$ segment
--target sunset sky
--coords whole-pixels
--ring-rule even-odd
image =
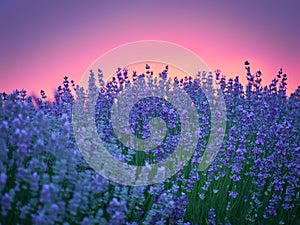
[[[258,0],[248,1],[234,0],[222,1],[210,0],[180,1],[176,0],[168,1],[147,1],[141,0],[135,1],[81,1],[76,0],[62,1],[29,1],[1,0],[0,7],[0,91],[10,92],[14,89],[20,89],[24,88],[28,91],[38,93],[41,89],[45,90],[47,95],[52,95],[52,91],[63,81],[63,77],[67,75],[76,82],[80,80],[84,72],[94,60],[111,49],[123,44],[130,42],[145,40],[160,40],[172,42],[185,47],[199,55],[212,70],[219,69],[228,77],[234,77],[239,74],[243,82],[245,77],[244,60],[251,62],[253,72],[260,69],[263,73],[263,84],[268,84],[276,74],[281,66],[288,77],[288,93],[293,92],[300,84],[300,73],[297,67],[300,61],[300,1],[293,0],[279,1],[270,1]]]

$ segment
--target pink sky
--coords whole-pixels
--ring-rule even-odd
[[[298,11],[300,5],[295,1],[274,1],[270,4],[253,1],[243,5],[238,1],[190,1],[186,3],[182,1],[131,1],[127,3],[119,1],[91,1],[87,3],[80,1],[65,1],[61,3],[40,3],[34,0],[26,2],[8,1],[0,3],[0,29],[1,33],[0,52],[0,92],[4,91],[9,92],[16,88],[20,89],[24,88],[30,92],[38,93],[41,89],[45,90],[47,95],[51,96],[54,89],[61,84],[65,75],[78,82],[89,65],[100,56],[111,49],[126,43],[143,40],[162,40],[176,43],[190,49],[201,57],[212,70],[219,69],[228,77],[234,77],[239,74],[243,82],[245,78],[245,70],[243,64],[245,60],[251,61],[252,71],[259,70],[263,71],[263,84],[268,84],[282,66],[284,72],[288,74],[288,93],[293,92],[300,84],[300,76],[297,69],[300,54],[299,42],[300,34],[299,27],[300,15]]]

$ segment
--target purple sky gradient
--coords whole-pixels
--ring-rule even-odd
[[[208,64],[211,69],[219,69],[230,78],[239,74],[243,82],[245,75],[243,63],[246,59],[252,63],[253,71],[260,69],[264,75],[264,84],[269,83],[281,66],[288,75],[288,89],[289,93],[294,91],[300,83],[300,76],[298,69],[298,65],[300,57],[300,2],[295,0],[279,1],[242,1],[238,0],[220,1],[213,0],[183,1],[109,1],[26,1],[2,0],[0,4],[0,91],[10,92],[14,89],[24,88],[31,92],[39,93],[40,89],[46,90],[47,95],[51,96],[53,90],[62,82],[64,74],[70,76],[75,82],[80,80],[83,73],[94,60],[107,51],[122,44],[135,41],[153,39],[169,41],[176,43],[188,48],[196,53]]]

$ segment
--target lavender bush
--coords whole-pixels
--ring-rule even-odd
[[[127,71],[118,70],[115,77],[105,83],[100,69],[98,73],[98,81],[91,70],[88,91],[81,88],[65,77],[62,86],[57,88],[54,102],[49,102],[45,92],[41,90],[41,98],[26,95],[26,90],[17,90],[10,94],[0,93],[0,224],[81,224],[244,224],[300,224],[300,192],[299,188],[300,162],[300,87],[288,97],[286,93],[287,77],[281,69],[271,83],[263,88],[261,84],[262,74],[259,70],[253,74],[250,70],[249,62],[245,62],[248,82],[245,88],[239,81],[238,77],[228,80],[217,71],[213,73],[201,72],[195,78],[187,77],[183,79],[169,78],[168,67],[156,78],[147,64],[145,74],[139,75],[135,73],[129,76]],[[199,115],[200,135],[195,152],[188,164],[174,176],[162,183],[147,186],[133,187],[114,183],[97,174],[86,162],[79,150],[74,137],[71,120],[72,106],[75,102],[79,102],[87,108],[95,106],[97,130],[100,138],[105,142],[109,152],[122,161],[134,165],[143,165],[162,161],[173,152],[181,129],[180,119],[174,107],[163,99],[154,98],[139,102],[132,111],[130,122],[134,134],[141,138],[149,137],[149,121],[155,117],[160,117],[166,121],[168,130],[164,141],[161,145],[149,152],[138,152],[123,145],[118,140],[114,133],[110,119],[110,109],[119,92],[129,86],[134,87],[138,79],[155,88],[163,87],[170,90],[176,85],[187,92],[193,101]],[[225,138],[217,157],[207,170],[200,172],[198,168],[209,135],[210,125],[210,114],[207,100],[202,90],[210,89],[214,79],[225,96],[227,112],[227,122]],[[88,100],[97,96],[97,106],[90,105]],[[101,87],[100,93],[97,87]]]

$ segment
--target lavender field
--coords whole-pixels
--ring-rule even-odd
[[[244,62],[248,84],[244,86],[239,82],[239,78],[228,79],[219,72],[199,72],[197,76],[178,79],[170,76],[167,68],[158,76],[152,74],[150,67],[146,66],[145,74],[130,74],[125,70],[119,70],[110,81],[104,81],[101,70],[91,72],[87,91],[65,77],[62,86],[58,87],[54,102],[49,102],[45,92],[41,91],[41,97],[27,96],[25,90],[17,90],[9,94],[0,92],[0,225],[51,224],[71,225],[116,224],[136,225],[141,224],[224,224],[300,224],[300,87],[288,97],[286,92],[287,76],[281,69],[268,86],[262,86],[262,73],[258,71],[253,73],[248,62]],[[171,92],[175,87],[185,91],[191,98],[198,115],[199,136],[193,156],[181,170],[163,182],[150,185],[129,185],[119,184],[103,177],[94,170],[80,151],[74,133],[72,119],[73,104],[81,104],[84,110],[80,112],[82,124],[86,124],[85,110],[92,108],[95,112],[95,122],[98,134],[109,152],[120,161],[139,166],[162,162],[172,153],[177,145],[183,126],[178,111],[165,98],[148,98],[135,105],[130,114],[131,131],[137,138],[144,139],[151,135],[150,120],[156,117],[162,118],[166,123],[167,130],[163,143],[150,151],[136,151],[121,143],[114,132],[110,112],[117,95],[128,87],[139,88],[137,81],[141,82],[144,86]],[[214,81],[224,96],[226,107],[226,126],[225,135],[218,153],[212,163],[205,170],[199,170],[211,128],[209,104],[203,90],[211,90]],[[91,104],[93,98],[96,98],[96,105]],[[220,97],[215,93],[214,98]]]

